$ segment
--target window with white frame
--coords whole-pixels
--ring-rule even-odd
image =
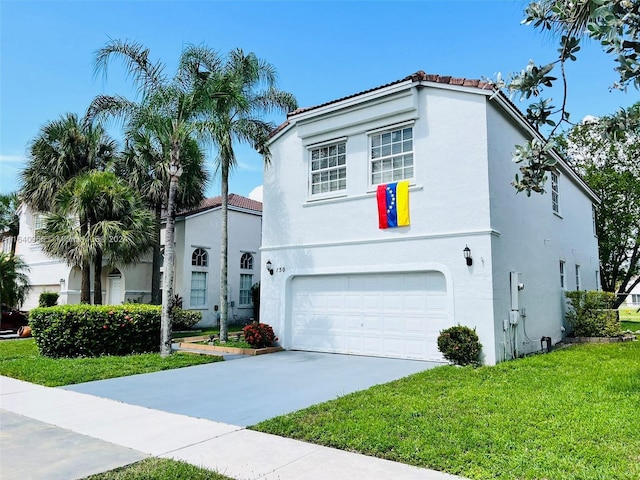
[[[239,301],[239,305],[248,305],[252,304],[251,289],[253,281],[253,275],[249,274],[240,274]]]
[[[44,215],[42,214],[36,213],[38,214],[34,214],[34,231],[36,231],[44,228]]]
[[[595,272],[595,280],[596,290],[600,290],[600,281],[599,272],[597,269]]]
[[[552,207],[554,213],[559,213],[559,187],[558,182],[559,178],[557,173],[551,172],[550,177],[551,175],[551,187]]]
[[[370,135],[371,184],[374,185],[403,180],[412,179],[414,175],[413,140],[413,128],[411,126],[378,133]]]
[[[345,190],[347,181],[346,160],[346,142],[333,143],[335,144],[321,146],[310,150],[311,163],[310,175],[311,195],[320,195]]]
[[[631,299],[631,303],[635,305],[636,305],[640,304],[640,294],[632,294],[630,295]]]
[[[253,255],[250,253],[246,252],[242,254],[240,262],[240,268],[242,269],[249,270],[253,269]]]
[[[206,306],[207,278],[207,272],[192,272],[191,277],[190,302],[191,307],[202,307]]]
[[[596,235],[597,235],[597,211],[596,206],[592,204],[592,222],[593,234]]]
[[[202,248],[196,248],[192,254],[192,266],[207,267],[208,265],[208,254],[206,250]]]
[[[580,265],[576,264],[575,267],[575,276],[576,290],[580,290],[581,288],[580,268]]]
[[[560,281],[560,285],[563,290],[567,289],[566,288],[565,273],[565,261],[560,260],[559,265]]]

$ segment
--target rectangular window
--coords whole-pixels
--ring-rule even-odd
[[[631,303],[635,305],[636,305],[640,304],[640,294],[632,294],[630,295],[631,299]]]
[[[580,269],[580,265],[575,264],[575,276],[576,286],[576,290],[580,290],[581,288]]]
[[[559,213],[559,197],[558,176],[555,172],[551,172],[551,184],[552,206],[553,212]]]
[[[191,277],[190,303],[191,307],[202,307],[206,305],[207,279],[207,272],[192,272]]]
[[[35,214],[34,217],[34,229],[36,232],[41,229],[44,228],[44,216],[41,214]]]
[[[566,288],[565,277],[565,261],[560,260],[559,264],[560,278],[560,285],[563,290],[567,289]]]
[[[326,194],[346,189],[346,142],[341,142],[312,149],[310,152],[311,158],[311,195],[315,195]]]
[[[253,275],[247,274],[241,274],[240,277],[239,300],[239,305],[248,305],[252,304],[251,291],[252,283],[252,279]]]
[[[596,235],[597,235],[597,213],[596,206],[594,205],[592,205],[592,222],[593,234]]]
[[[371,185],[376,185],[403,180],[412,179],[414,175],[413,140],[413,127],[408,127],[390,131],[382,132],[370,136]]]

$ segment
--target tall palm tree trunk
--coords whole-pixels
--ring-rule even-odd
[[[90,265],[90,261],[87,259],[83,261],[81,267],[81,287],[80,302],[84,304],[91,304],[91,286]],[[86,218],[80,218],[80,229],[82,237],[86,237],[88,232],[88,228]]]
[[[220,275],[220,333],[219,337],[221,342],[226,342],[228,339],[228,330],[227,326],[228,316],[228,183],[229,167],[228,162],[223,161],[221,167],[221,216],[222,214],[221,229]]]
[[[172,172],[170,180],[167,207],[167,213],[165,233],[165,248],[164,265],[163,290],[161,316],[161,343],[160,348],[161,357],[166,357],[172,354],[171,341],[171,335],[172,325],[170,311],[170,305],[173,295],[173,284],[175,269],[175,225],[176,195],[178,187],[179,175]],[[178,161],[179,155],[179,146],[173,143],[171,155],[173,165],[179,165]]]
[[[162,263],[162,255],[160,245],[161,217],[161,204],[157,204],[155,210],[154,238],[152,268],[151,289],[151,304],[156,305],[161,304],[160,270]]]
[[[103,300],[102,297],[102,284],[101,280],[102,272],[102,251],[98,249],[95,256],[94,261],[94,305],[102,305]]]

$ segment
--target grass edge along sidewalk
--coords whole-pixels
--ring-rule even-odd
[[[0,341],[0,375],[9,377],[45,386],[53,387],[126,376],[172,369],[221,361],[222,357],[189,353],[176,353],[165,358],[160,357],[160,353],[155,353],[121,356],[108,356],[92,358],[60,358],[56,359],[45,357],[40,355],[33,339],[25,340],[6,340]]]
[[[168,459],[154,458],[149,458],[136,463],[106,472],[87,477],[83,480],[174,480],[178,479],[201,480],[233,480],[210,470],[191,465],[185,462]]]
[[[472,368],[440,367],[296,412],[262,422],[252,429],[477,479],[611,479],[640,479],[640,341],[612,344],[579,345],[490,367]]]

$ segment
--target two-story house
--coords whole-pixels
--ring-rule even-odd
[[[519,167],[511,161],[514,146],[532,138],[542,138],[509,99],[481,81],[430,75],[420,71],[403,79],[324,104],[292,112],[271,138],[273,161],[265,170],[262,257],[261,321],[272,324],[284,348],[301,350],[443,361],[436,343],[440,330],[459,323],[476,329],[483,347],[484,363],[492,364],[540,349],[543,336],[559,342],[564,332],[564,290],[597,289],[598,249],[591,212],[599,198],[560,157],[547,182],[545,195],[517,194],[511,183]]]

